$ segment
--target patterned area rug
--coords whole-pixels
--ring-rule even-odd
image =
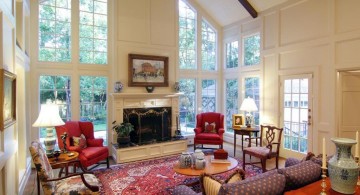
[[[198,177],[185,176],[174,172],[173,167],[178,161],[179,155],[160,158],[132,163],[128,163],[111,166],[111,169],[103,169],[95,170],[94,172],[101,182],[100,192],[107,195],[116,194],[142,194],[146,195],[153,194],[172,194],[174,187],[181,184],[190,183],[198,179]],[[262,172],[260,168],[250,165],[246,165],[246,177],[250,177],[258,174]],[[215,176],[220,179],[226,179],[228,175],[232,173],[232,170]],[[242,167],[242,161],[236,158],[239,161],[238,168]],[[194,190],[199,191],[199,186],[195,186]]]

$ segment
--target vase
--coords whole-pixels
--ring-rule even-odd
[[[203,157],[205,156],[201,149],[196,149],[192,155],[193,163],[193,165],[195,165],[196,159],[199,157],[205,158]]]
[[[117,93],[121,92],[123,88],[123,85],[121,81],[116,81],[118,82],[115,82],[114,88],[114,92]]]
[[[351,194],[355,193],[357,181],[359,173],[359,169],[357,164],[353,158],[351,154],[351,148],[356,142],[355,140],[346,138],[332,138],[331,141],[335,143],[336,147],[336,152],[334,156],[329,160],[328,164],[328,168],[331,185],[331,188],[336,191],[345,194]]]
[[[155,87],[153,86],[147,86],[145,87],[148,93],[152,93],[153,92]]]
[[[174,89],[176,93],[179,93],[180,91],[180,86],[179,82],[175,82],[174,85]]]
[[[179,161],[180,165],[181,170],[182,169],[186,168],[190,168],[192,165],[192,157],[189,152],[182,152],[182,155],[181,153]]]
[[[195,161],[195,169],[200,170],[205,169],[206,163],[206,159],[205,161],[204,156],[201,156],[201,155],[197,157]]]

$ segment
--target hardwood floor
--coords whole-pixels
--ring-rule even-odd
[[[36,195],[37,193],[37,188],[36,173],[35,169],[32,169],[31,174],[25,188],[24,193],[24,194],[29,195]],[[229,155],[229,156],[233,156],[233,144],[225,142],[223,148],[224,146],[224,150],[228,151]],[[274,169],[275,167],[275,158],[273,159],[267,160],[266,167],[267,165],[267,169]],[[242,155],[241,146],[237,146],[236,151],[235,157],[242,158]],[[285,159],[281,158],[279,160],[279,168],[283,168],[285,164]],[[204,145],[204,147],[217,149],[217,147],[212,145],[206,146],[208,145]],[[193,145],[189,145],[191,146],[188,146],[188,151],[193,152]],[[116,165],[115,161],[111,158],[110,159],[110,165]],[[95,169],[101,168],[105,168],[106,166],[107,165],[102,165],[98,167]],[[258,161],[258,159],[252,157],[252,161]],[[57,171],[59,170],[54,170],[54,175],[58,175]],[[254,164],[255,166],[259,166],[260,168],[260,164]],[[42,190],[41,188],[40,193],[41,195],[43,194]],[[212,150],[210,149],[204,149],[204,151],[208,150]],[[249,161],[248,157],[247,159],[247,163]]]

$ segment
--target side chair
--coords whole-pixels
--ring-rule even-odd
[[[73,173],[63,177],[55,178],[53,171],[48,159],[45,151],[41,145],[40,141],[33,141],[29,148],[35,168],[36,168],[38,181],[37,186],[38,190],[38,194],[40,194],[40,182],[41,184],[45,195],[60,194],[98,194],[99,189],[98,185],[101,183],[99,181],[92,172],[87,171],[81,167],[80,160],[76,160],[62,163],[68,168],[68,166],[72,166],[75,164],[81,168],[83,172],[79,173]]]
[[[262,171],[266,173],[266,161],[267,159],[276,158],[276,169],[278,169],[279,154],[281,142],[281,139],[283,128],[279,128],[274,126],[265,126],[261,125],[261,130],[260,137],[254,138],[251,139],[260,139],[260,145],[261,146],[244,148],[243,153],[243,170],[245,170],[245,165],[248,164],[252,164],[261,163]],[[260,162],[251,162],[251,158],[252,156],[256,157],[260,159]],[[246,155],[250,155],[250,162],[245,163],[245,159]]]

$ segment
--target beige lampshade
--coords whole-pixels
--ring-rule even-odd
[[[241,111],[245,111],[250,112],[257,111],[258,109],[255,103],[254,99],[253,99],[249,97],[248,97],[244,99],[241,105],[240,109]]]
[[[35,127],[50,127],[59,126],[65,124],[61,118],[60,117],[59,113],[59,109],[58,105],[54,104],[43,104],[42,103],[41,108],[39,115],[37,119],[32,126]]]

